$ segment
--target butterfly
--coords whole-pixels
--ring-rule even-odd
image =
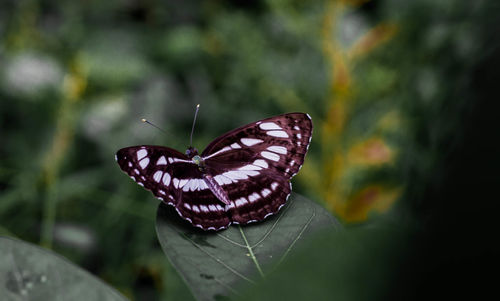
[[[118,151],[115,157],[121,169],[140,185],[149,190],[160,200],[175,207],[178,214],[193,225],[204,230],[222,230],[233,224],[244,224],[261,221],[278,212],[290,195],[292,187],[290,180],[300,170],[309,147],[313,128],[311,117],[303,113],[288,113],[257,121],[225,133],[214,140],[199,155],[196,148],[190,146],[184,154],[174,149],[162,146],[142,145],[123,148]]]

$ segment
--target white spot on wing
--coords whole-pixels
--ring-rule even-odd
[[[260,139],[250,138],[243,138],[239,141],[245,145],[250,147],[251,146],[258,144],[263,142],[264,141]]]
[[[197,205],[192,205],[192,210],[199,213],[200,211]]]
[[[220,185],[231,184],[232,182],[231,178],[228,177],[223,174],[222,174],[214,177],[214,178],[217,182]]]
[[[163,176],[163,179],[162,180],[165,186],[168,186],[170,184],[171,178],[170,174],[166,172],[165,172]]]
[[[262,190],[261,193],[263,197],[265,197],[269,195],[270,193],[271,195],[271,191],[268,189],[266,188]]]
[[[250,164],[239,168],[239,170],[243,170],[241,171],[248,170],[261,170],[262,168],[258,166]]]
[[[157,165],[166,165],[167,163],[167,161],[165,157],[163,156],[161,156],[158,160],[156,164]]]
[[[294,129],[298,131],[301,129],[297,126],[294,126]]]
[[[191,191],[200,190],[199,187],[201,182],[203,182],[203,180],[201,179],[193,179],[190,188]]]
[[[275,123],[273,122],[267,122],[260,124],[259,127],[264,130],[282,130],[282,128]]]
[[[156,171],[153,176],[154,181],[158,183],[159,183],[163,175],[163,172],[161,171]]]
[[[137,159],[140,160],[147,156],[147,150],[143,149],[139,149],[141,150],[137,151]]]
[[[192,180],[188,180],[188,181],[183,187],[183,191],[187,191],[185,192],[192,190],[190,191],[194,191],[195,187],[192,187],[196,185],[196,183],[197,179],[190,179]]]
[[[179,181],[176,177],[175,179],[174,177],[173,182],[175,188],[179,188]]]
[[[215,205],[211,204],[209,205],[208,206],[209,210],[214,212],[218,211]]]
[[[260,195],[258,193],[254,193],[248,196],[248,198],[249,202],[251,203],[255,201],[260,198]]]
[[[238,144],[238,143],[234,143],[229,146],[233,149],[238,149],[242,147]]]
[[[145,169],[148,165],[150,161],[149,158],[145,158],[140,161],[139,162],[140,167],[143,169]]]
[[[280,157],[280,156],[274,153],[266,151],[262,151],[260,154],[265,158],[273,161],[279,161]]]
[[[259,166],[263,168],[267,168],[269,167],[267,162],[264,160],[259,159],[255,161],[254,162],[253,164],[257,166]]]
[[[203,182],[204,183],[203,179],[195,179],[192,185],[191,186],[191,190],[193,191],[202,189],[200,187],[200,184],[201,186]]]
[[[203,205],[199,205],[201,211],[205,212],[209,212],[209,210],[207,206]]]
[[[271,189],[274,191],[278,186],[279,184],[277,182],[273,182],[271,185]]]
[[[246,171],[246,174],[249,176],[256,176],[260,174],[259,172],[255,171]]]
[[[249,179],[245,171],[232,171],[234,170],[223,173],[223,176],[227,177],[234,181]]]
[[[238,207],[243,205],[247,203],[249,201],[245,200],[247,199],[243,197],[241,198],[240,198],[235,201],[235,205]]]
[[[267,148],[267,149],[276,153],[283,154],[287,154],[287,148],[282,146],[271,146]]]
[[[190,210],[191,210],[191,206],[187,203],[184,203],[184,207]]]
[[[283,138],[287,138],[289,137],[287,133],[285,131],[281,131],[275,130],[277,131],[267,131],[266,134],[270,136]]]
[[[179,188],[181,188],[187,184],[189,180],[187,179],[181,179],[179,182]]]
[[[224,185],[223,184],[222,180],[220,176],[216,176],[212,178],[220,185]]]
[[[301,139],[302,137],[303,136],[299,133],[295,135],[298,137],[296,138]]]
[[[209,189],[209,188],[205,182],[206,181],[202,180],[200,181],[199,190],[202,190]]]
[[[259,172],[255,170],[243,169],[244,170],[238,169],[240,170],[231,170],[219,175],[215,176],[214,179],[217,183],[221,186],[228,184],[236,183],[241,180],[245,180],[248,179],[248,176],[256,176],[260,174]],[[208,189],[207,185],[203,182],[203,187],[200,189]],[[255,169],[259,168],[260,169],[259,167],[254,167]]]

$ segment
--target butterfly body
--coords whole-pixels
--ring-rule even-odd
[[[286,203],[291,191],[290,179],[297,173],[304,161],[312,135],[312,122],[309,115],[301,113],[290,113],[269,118],[246,125],[222,135],[209,144],[200,155],[194,147],[189,147],[184,154],[168,147],[144,145],[124,148],[117,152],[116,158],[121,169],[140,185],[149,190],[159,199],[175,207],[180,216],[194,225],[205,230],[219,230],[227,228],[231,223],[243,224],[260,221],[277,212]]]

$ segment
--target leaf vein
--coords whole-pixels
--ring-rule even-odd
[[[255,283],[254,281],[248,278],[237,271],[225,263],[220,259],[214,255],[204,249],[195,242],[190,238],[184,234],[178,232],[178,234],[183,236],[189,241],[197,248],[207,255],[215,261],[223,266],[236,275],[247,281],[251,283]]]
[[[225,236],[218,233],[217,232],[217,236],[218,236],[235,245],[243,248],[246,248],[246,246],[237,242],[236,242],[229,238]]]
[[[287,249],[283,255],[280,259],[278,263],[278,265],[281,264],[281,263],[288,254],[295,244],[299,239],[302,235],[303,233],[311,223],[314,218],[316,214],[316,210],[314,210],[311,215],[310,217],[297,236],[290,245]]]
[[[292,201],[291,199],[288,204],[283,211],[278,217],[272,227],[267,231],[266,232],[260,240],[251,247],[252,248],[256,247],[258,245],[264,241],[267,238],[277,225],[281,219],[285,214],[288,210],[288,209],[291,205]]]
[[[253,251],[252,247],[250,246],[242,229],[241,226],[238,226],[241,234],[246,244],[248,250],[252,259],[252,260],[255,264],[261,276],[264,278],[264,274],[257,259],[254,254]]]

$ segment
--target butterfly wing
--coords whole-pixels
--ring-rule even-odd
[[[216,181],[227,193],[231,202],[227,208],[231,220],[236,223],[245,224],[250,222],[259,221],[276,212],[284,205],[290,194],[291,190],[290,180],[300,169],[304,161],[312,135],[312,122],[309,114],[299,113],[290,113],[273,117],[249,124],[229,132],[219,137],[209,144],[201,155],[205,162],[207,174],[211,175]]]
[[[121,169],[140,185],[149,190],[158,198],[166,203],[174,206],[179,214],[194,225],[206,230],[217,230],[228,227],[231,222],[222,204],[213,194],[203,180],[203,176],[196,165],[185,155],[168,147],[143,145],[124,148],[119,150],[116,155],[116,159]]]

